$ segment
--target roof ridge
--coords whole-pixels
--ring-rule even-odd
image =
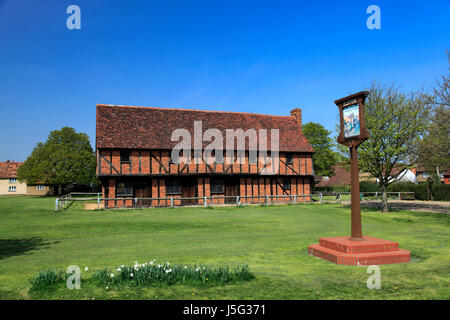
[[[157,107],[135,106],[120,105],[102,104],[97,104],[97,106],[116,107],[132,108],[151,109],[167,110],[188,111],[200,112],[211,113],[231,113],[244,114],[261,116],[280,117],[284,117],[293,118],[293,116],[289,115],[272,115],[268,114],[252,113],[248,112],[230,111],[208,110],[191,109],[179,108],[173,108]]]

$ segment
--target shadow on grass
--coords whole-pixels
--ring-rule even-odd
[[[49,248],[50,245],[55,244],[61,241],[52,241],[54,242],[45,241],[38,237],[30,237],[32,238],[14,239],[0,239],[0,260],[8,257],[21,255],[34,250],[44,249]]]

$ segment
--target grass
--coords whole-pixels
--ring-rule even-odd
[[[369,290],[365,284],[369,276],[366,267],[336,265],[307,254],[307,247],[321,237],[349,235],[350,229],[350,207],[333,204],[227,207],[210,209],[199,208],[87,211],[74,207],[64,212],[53,213],[54,198],[38,198],[5,196],[0,198],[0,299],[450,299],[450,265],[450,215],[405,211],[397,211],[384,215],[368,208],[362,208],[363,234],[399,242],[400,247],[411,251],[411,264],[381,265],[381,290]],[[130,266],[136,261],[150,261],[154,259],[174,265],[206,265],[217,269],[247,264],[255,278],[250,281],[217,283],[206,286],[194,286],[188,283],[145,285],[140,286],[124,285],[104,286],[95,281],[94,270],[115,270],[122,265]],[[44,270],[66,270],[69,265],[78,265],[82,272],[81,290],[68,290],[63,281],[42,290],[31,290],[30,280]],[[40,277],[51,279],[53,275],[49,273]]]

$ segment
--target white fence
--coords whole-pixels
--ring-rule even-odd
[[[103,198],[101,193],[72,193],[56,199],[55,204],[55,211],[62,211],[70,207],[77,202],[89,202],[94,204],[95,209],[110,208],[133,208],[156,207],[195,206],[237,205],[235,206],[254,204],[265,205],[267,206],[275,204],[292,204],[316,202],[323,203],[342,203],[342,201],[350,200],[350,192],[343,192],[339,193],[333,192],[304,195],[277,195],[255,196],[220,196],[198,197],[170,197],[148,198],[124,198]],[[414,199],[414,192],[387,192],[389,197],[394,197],[399,200],[408,199]],[[361,200],[381,199],[383,193],[379,192],[365,192],[360,194]],[[82,195],[96,195],[96,197],[83,198]]]
[[[156,207],[194,206],[204,206],[204,207],[220,205],[236,205],[236,206],[252,204],[266,205],[291,203],[295,204],[308,202],[312,202],[313,195],[277,195],[255,196],[220,196],[198,197],[170,197],[148,198],[103,198],[100,193],[92,193],[98,196],[95,198],[76,198],[73,193],[56,199],[55,204],[55,211],[62,211],[68,208],[77,202],[88,202],[97,204],[96,209],[109,208],[133,208]],[[77,193],[78,196],[83,194]]]

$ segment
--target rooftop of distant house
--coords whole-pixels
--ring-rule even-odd
[[[0,179],[15,178],[17,178],[17,169],[24,163],[22,162],[17,162],[8,160],[4,162],[0,162]]]

